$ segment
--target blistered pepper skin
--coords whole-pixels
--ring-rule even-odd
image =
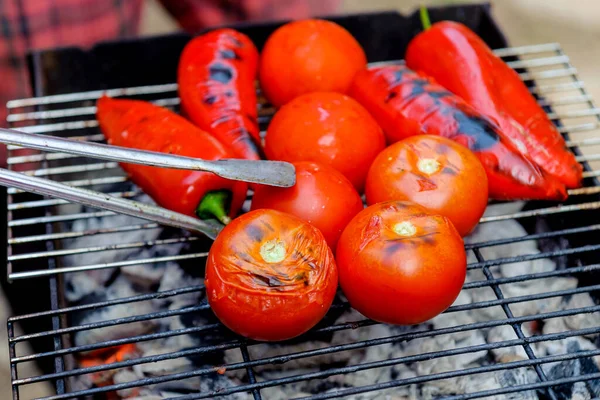
[[[181,55],[178,68],[178,89],[184,114],[196,125],[214,136],[239,157],[247,159],[260,159],[260,141],[257,117],[257,97],[255,89],[255,81],[258,65],[258,51],[252,41],[245,35],[232,29],[218,29],[192,39],[186,46]]]
[[[488,179],[490,198],[502,200],[527,199],[543,199],[562,200],[567,197],[565,187],[556,179],[543,173],[534,163],[522,156],[510,142],[506,140],[498,126],[491,120],[485,117],[462,100],[428,78],[418,74],[402,65],[394,65],[366,69],[357,74],[349,93],[370,112],[382,128],[389,143],[393,143],[413,135],[424,134],[446,137],[467,147],[477,156],[485,168]]]
[[[209,160],[215,160],[235,157],[220,142],[182,117],[169,110],[144,101],[116,99],[101,97],[97,103],[97,116],[101,130],[111,145],[165,153]],[[207,172],[173,169],[121,163],[121,167],[127,172],[133,182],[162,207],[191,216],[196,216],[196,209],[206,194],[210,192],[224,190],[231,193],[231,203],[229,209],[229,217],[235,217],[241,208],[247,194],[247,184],[243,182],[228,180]]]
[[[338,279],[337,269],[332,253],[320,230],[292,215],[273,210],[261,209],[242,215],[226,226],[216,239],[210,250],[206,268],[205,283],[209,305],[223,324],[236,333],[255,340],[278,341],[293,338],[307,331],[319,322],[327,312],[335,295]]]
[[[557,178],[569,188],[580,187],[582,179],[582,167],[577,161],[574,155],[567,147],[565,141],[545,112],[513,69],[492,52],[485,42],[466,26],[456,22],[444,21],[435,24],[415,37],[409,44],[405,58],[408,67],[431,76],[441,85],[462,98],[469,104],[498,123],[505,137],[523,154],[530,158],[545,172]]]

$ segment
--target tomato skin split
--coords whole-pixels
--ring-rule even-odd
[[[488,182],[485,170],[476,156],[468,149],[451,140],[439,136],[417,135],[405,139],[390,146],[380,153],[371,166],[367,179],[366,190],[367,204],[373,204],[393,200],[401,200],[410,201],[420,205],[430,211],[448,217],[463,238],[475,228],[484,213],[488,202]]]
[[[270,341],[279,341],[293,338],[307,331],[319,322],[327,312],[334,298],[338,282],[338,272],[332,252],[318,229],[296,217],[279,211],[262,209],[249,212],[239,217],[226,226],[216,239],[209,252],[205,281],[207,296],[211,308],[224,325],[236,333],[255,340]]]

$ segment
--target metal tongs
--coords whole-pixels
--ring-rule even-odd
[[[227,179],[284,187],[289,187],[295,185],[295,169],[291,163],[276,161],[260,161],[237,159],[225,159],[212,161],[121,147],[35,134],[0,128],[0,143],[47,151],[60,152],[105,160],[160,167],[210,172]],[[213,239],[217,236],[223,226],[215,222],[201,220],[160,207],[126,199],[119,198],[91,190],[83,189],[5,169],[0,167],[0,185],[58,198],[65,200],[148,220],[162,224],[201,233]]]

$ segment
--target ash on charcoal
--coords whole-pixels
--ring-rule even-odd
[[[149,332],[157,326],[157,322],[153,320],[124,324],[120,324],[103,328],[80,331],[75,333],[74,338],[75,345],[86,345],[109,340],[129,337]],[[156,311],[150,302],[133,302],[135,303],[124,304],[84,311],[73,315],[73,319],[71,325],[91,324],[103,321],[145,314]],[[102,293],[102,300],[109,300],[132,296],[139,294],[134,289],[129,281],[125,278],[121,276],[114,281],[115,282]]]
[[[233,381],[226,377],[215,374],[215,376],[204,376],[166,382],[145,386],[142,388],[135,388],[122,390],[117,393],[122,398],[143,400],[158,399],[169,399],[188,394],[194,394],[200,392],[209,392],[221,390],[237,386],[242,382]],[[145,373],[133,372],[129,370],[125,370],[117,372],[113,379],[116,384],[129,382],[152,377],[152,375],[146,375]],[[219,399],[232,400],[242,400],[247,399],[246,393],[236,393],[227,396],[219,397]]]
[[[145,332],[188,332],[157,340],[137,343],[143,357],[206,348],[193,355],[120,369],[114,377],[116,384],[224,365],[223,374],[211,373],[179,381],[173,381],[120,392],[121,397],[142,400],[155,400],[180,396],[188,393],[207,392],[249,383],[245,368],[227,370],[227,364],[244,361],[238,347],[219,352],[210,351],[210,346],[240,339],[226,329],[198,329],[218,322],[207,306],[204,289],[182,295],[112,307],[112,312],[101,309],[86,312],[78,321],[92,321],[200,305],[202,310],[151,321],[149,325],[118,325],[114,330],[76,333],[77,345],[117,337],[128,337]],[[310,357],[296,358],[280,363],[253,367],[258,381],[263,381],[379,362],[388,361],[389,365],[262,389],[263,399],[280,400],[393,381],[402,381],[414,377],[478,367],[496,363],[507,363],[528,359],[522,346],[477,351],[407,363],[401,362],[405,357],[517,339],[512,326],[503,325],[488,329],[474,329],[412,340],[372,345]],[[504,320],[508,317],[501,306],[447,312],[421,325],[402,327],[378,324],[324,333],[307,340],[306,335],[280,344],[248,343],[248,350],[253,361],[340,345],[395,336],[409,332],[448,328],[492,320]],[[205,259],[201,258],[150,266],[129,267],[114,275],[83,274],[71,298],[100,300],[202,285]],[[531,369],[511,369],[404,386],[346,397],[355,400],[385,399],[389,400],[430,399],[538,382],[536,373]],[[110,259],[94,260],[102,254],[86,253],[87,259],[78,259],[76,264],[154,257],[163,255],[200,253],[208,250],[208,243],[201,239],[163,249],[143,248],[110,254]],[[563,298],[559,297],[508,304],[514,315],[534,315],[542,312],[585,307],[593,304],[588,294]],[[561,277],[518,282],[500,287],[504,297],[509,298],[574,288],[578,284],[575,278]],[[521,325],[525,335],[566,331],[600,325],[599,315],[558,318]],[[505,238],[517,238],[526,234],[522,226],[512,219],[480,225],[465,242],[476,243]],[[539,357],[595,348],[594,338],[573,337],[551,342],[531,343],[533,350]],[[542,259],[489,267],[495,278],[514,277],[557,269],[554,260]],[[595,358],[541,365],[549,377],[565,377],[597,371]],[[539,254],[540,250],[534,241],[517,242],[505,245],[485,247],[480,250],[486,260],[512,257],[525,254]],[[365,320],[364,316],[351,309],[337,306],[345,302],[339,292],[334,307],[320,325],[351,323]],[[110,243],[122,243],[180,236],[181,232],[162,229],[126,233],[110,237]],[[491,286],[463,290],[454,305],[465,305],[498,299]],[[561,398],[585,399],[598,396],[598,387],[579,383],[561,389]],[[486,212],[488,216],[512,213],[520,210],[524,203],[491,205]],[[544,393],[526,392],[491,397],[497,400],[535,400]],[[467,272],[466,282],[487,281],[481,269],[474,269]],[[92,223],[96,227],[112,227],[115,220],[101,219]],[[102,234],[88,243],[71,241],[75,248],[96,245]],[[242,393],[223,397],[227,399],[248,399],[252,394]],[[117,222],[122,225],[140,222],[122,219]],[[473,252],[469,252],[469,262],[477,262]],[[88,224],[77,229],[90,229]]]
[[[512,326],[505,325],[492,328],[487,331],[487,343],[497,343],[505,341],[516,340],[517,338],[516,334]],[[510,358],[515,358],[509,356],[517,356],[527,360],[527,355],[523,347],[519,345],[520,346],[503,347],[492,349],[491,352],[497,362],[505,362]],[[526,337],[530,335],[526,327],[521,327]]]
[[[596,373],[600,372],[595,362],[589,356],[576,359],[566,360],[553,365],[547,369],[546,373],[549,379],[559,379]],[[585,398],[591,394],[593,399],[600,396],[600,382],[594,380],[588,382],[585,388],[588,391],[586,395],[583,385],[568,384],[553,386],[556,392],[561,400],[573,399],[576,389],[577,391],[577,397]],[[566,347],[567,353],[576,353],[582,351],[581,341],[567,339]]]
[[[520,368],[518,369],[510,369],[496,374],[499,383],[501,387],[508,387],[524,385],[539,382],[537,375],[534,370],[527,368]],[[507,400],[538,400],[538,397],[535,391],[531,390],[532,391],[522,391],[520,392],[507,394],[503,397]],[[510,361],[518,361],[528,359],[525,357],[519,357]]]
[[[577,314],[564,317],[564,321],[569,330],[576,330],[596,327],[600,326],[600,313],[585,313],[583,314]],[[571,296],[564,304],[564,309],[576,309],[596,306],[596,304],[589,294],[584,293]]]

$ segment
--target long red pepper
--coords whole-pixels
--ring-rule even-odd
[[[211,134],[228,147],[232,149],[238,157],[249,159],[260,159],[260,142],[257,118],[257,98],[255,90],[255,81],[258,65],[258,51],[252,42],[246,35],[231,29],[218,29],[195,38],[188,43],[181,54],[178,69],[178,83],[182,109],[188,118],[198,126]]]
[[[560,182],[550,176],[545,175],[531,162],[520,155],[510,142],[503,138],[497,126],[463,101],[429,79],[414,72],[402,65],[371,68],[358,73],[348,93],[362,104],[374,117],[385,132],[388,142],[392,143],[412,135],[423,134],[437,135],[449,138],[468,147],[481,161],[488,176],[490,197],[497,199],[565,199],[567,196],[565,188]]]
[[[172,111],[143,101],[115,99],[103,97],[97,101],[97,117],[101,129],[110,144],[120,146],[210,160],[234,157],[233,153],[227,149],[216,139]],[[133,182],[161,206],[191,216],[197,216],[203,219],[218,219],[225,224],[237,214],[246,198],[247,186],[244,182],[227,180],[207,172],[172,169],[123,163],[120,166],[128,173]]]
[[[514,70],[494,54],[481,38],[464,25],[454,22],[444,21],[436,23],[415,37],[409,44],[405,58],[408,67],[431,76],[440,84],[463,99],[482,113],[494,119],[500,126],[503,133],[517,148],[523,154],[530,158],[544,171],[554,176],[570,188],[579,187],[582,179],[582,166],[577,162],[573,153],[568,149],[564,140],[552,122]]]

